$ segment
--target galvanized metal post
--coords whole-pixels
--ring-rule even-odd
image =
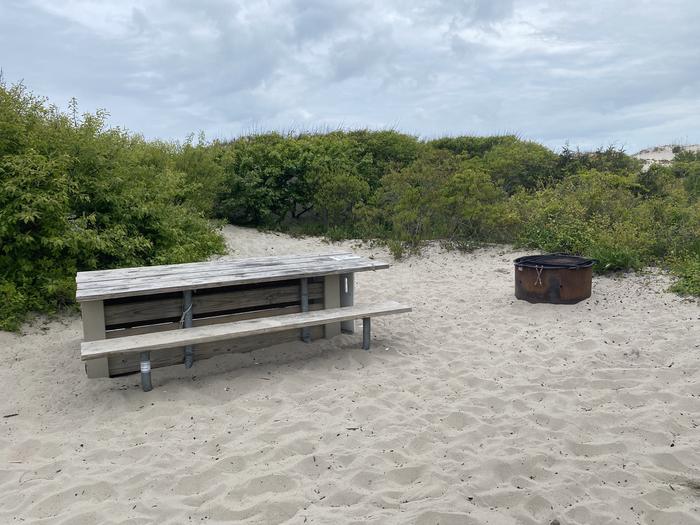
[[[141,352],[140,357],[140,364],[141,380],[142,390],[145,392],[151,391],[153,389],[151,379],[151,373],[150,352]]]
[[[365,350],[370,350],[371,324],[371,319],[368,317],[362,319],[363,323],[363,344],[362,348]]]
[[[354,273],[340,274],[340,307],[354,306]],[[341,321],[341,332],[350,334],[354,333],[354,328],[355,320]]]
[[[183,292],[183,315],[182,324],[183,328],[192,328],[192,290],[187,290]],[[192,345],[185,346],[184,355],[184,363],[186,368],[191,368],[194,360],[194,351]]]
[[[301,278],[301,288],[300,292],[301,298],[301,308],[302,312],[309,312],[309,303],[308,282],[308,278]],[[301,329],[302,339],[305,343],[309,343],[311,341],[310,334],[310,329],[306,327]]]

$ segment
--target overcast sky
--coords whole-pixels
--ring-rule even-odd
[[[424,2],[409,0],[299,0],[277,1],[247,0],[113,0],[0,0],[0,63],[6,82],[24,81],[27,87],[64,108],[74,95],[84,111],[107,108],[111,123],[151,137],[182,140],[188,133],[204,130],[208,138],[228,138],[253,130],[279,130],[348,127],[391,128],[425,137],[449,134],[487,134],[513,132],[557,149],[566,142],[586,148],[615,143],[632,152],[654,144],[700,142],[700,0],[437,0]]]

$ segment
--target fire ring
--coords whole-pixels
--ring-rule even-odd
[[[597,260],[572,255],[555,253],[555,254],[524,256],[514,260],[515,270],[515,292],[516,298],[534,303],[575,304],[591,296],[592,274],[592,268]]]

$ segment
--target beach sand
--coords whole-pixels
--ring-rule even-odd
[[[700,524],[700,308],[696,302],[667,293],[668,278],[659,273],[594,278],[592,298],[576,305],[534,305],[514,299],[512,259],[523,254],[504,248],[489,248],[470,253],[448,252],[434,246],[383,271],[356,275],[356,302],[393,299],[413,305],[413,313],[374,320],[372,351],[360,350],[361,333],[198,361],[191,370],[175,367],[154,370],[154,391],[142,393],[138,376],[87,380],[79,355],[81,323],[76,315],[26,327],[22,336],[0,331],[0,524],[15,523],[206,523],[551,524]],[[387,250],[348,242],[336,244],[227,226],[231,257],[334,251],[341,247],[389,261]]]

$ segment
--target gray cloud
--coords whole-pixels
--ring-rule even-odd
[[[195,3],[179,0],[101,2],[96,0],[11,0],[0,3],[0,64],[8,81],[24,80],[27,86],[62,106],[74,95],[86,111],[101,107],[110,110],[112,123],[156,138],[181,139],[192,131],[204,130],[210,137],[229,137],[251,130],[349,126],[390,127],[427,137],[442,134],[514,132],[557,148],[567,141],[587,148],[615,142],[634,150],[653,144],[675,141],[699,142],[700,34],[694,24],[700,17],[700,3],[693,0],[660,2],[537,0],[338,1],[284,0],[264,2],[214,0]]]

